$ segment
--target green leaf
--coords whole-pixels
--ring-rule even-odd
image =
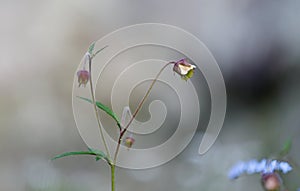
[[[282,158],[283,157],[287,155],[290,151],[292,146],[292,140],[290,139],[286,141],[284,145],[279,154]]]
[[[110,159],[107,157],[105,153],[99,150],[91,148],[88,148],[88,150],[96,155],[96,161],[100,160],[101,159],[105,159],[110,165]]]
[[[87,149],[92,153],[93,153],[97,156],[100,156],[104,158],[106,157],[105,153],[99,150],[94,149],[90,148]]]
[[[96,102],[96,106],[100,109],[104,111],[115,120],[120,130],[121,130],[121,126],[119,118],[117,116],[110,108],[103,104],[97,101]],[[77,97],[90,103],[93,103],[91,99],[90,101],[90,99],[78,96]]]
[[[88,151],[78,151],[68,152],[58,155],[51,159],[51,160],[55,160],[61,158],[69,156],[82,155],[89,155],[96,156],[96,161],[101,160],[99,159],[103,159],[106,160],[110,165],[110,161],[109,159],[105,154],[105,153],[99,150],[88,148]]]
[[[90,55],[91,54],[92,56],[93,49],[94,51],[95,43],[94,41],[90,46],[88,51]]]
[[[74,151],[72,152],[68,152],[58,155],[51,159],[51,160],[55,160],[61,158],[69,156],[80,155],[92,155],[96,156],[96,154],[94,152],[90,151]]]

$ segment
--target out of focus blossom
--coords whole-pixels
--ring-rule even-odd
[[[280,177],[277,173],[265,173],[264,175],[263,173],[261,179],[262,185],[266,191],[275,191],[279,190],[282,184],[282,181]]]
[[[252,160],[245,162],[240,162],[233,166],[230,170],[228,176],[231,179],[235,179],[245,173],[248,174],[261,173],[263,174],[272,173],[275,171],[280,171],[284,173],[287,173],[292,170],[292,168],[289,163],[284,161],[272,160],[263,159],[259,162],[256,160]]]

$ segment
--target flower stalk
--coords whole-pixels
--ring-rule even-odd
[[[107,145],[103,132],[102,127],[100,121],[99,115],[96,104],[94,92],[93,88],[92,77],[92,72],[91,74],[92,66],[92,59],[90,54],[87,54],[88,58],[89,66],[89,74],[90,72],[89,76],[90,86],[92,100],[93,104],[96,117],[98,126],[100,131],[101,138],[105,148],[107,156],[108,156],[109,159],[110,157],[110,153],[108,149]]]
[[[111,170],[111,191],[115,191],[115,164],[111,164],[110,166]]]
[[[145,101],[149,95],[154,85],[157,81],[157,80],[166,67],[171,64],[174,64],[174,62],[170,62],[166,64],[165,64],[158,73],[155,78],[152,82],[146,93],[140,102],[138,106],[132,116],[128,123],[125,127],[120,133],[118,140],[118,144],[114,155],[114,164],[116,164],[117,158],[121,143],[122,139],[129,127],[142,107]]]

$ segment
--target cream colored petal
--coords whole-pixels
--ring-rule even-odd
[[[180,74],[182,75],[186,75],[189,71],[196,68],[194,65],[188,65],[190,66],[184,65],[179,64],[179,66],[178,66],[180,70]]]

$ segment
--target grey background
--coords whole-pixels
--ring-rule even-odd
[[[56,154],[66,151],[85,149],[85,145],[78,133],[72,114],[71,97],[73,78],[80,60],[91,42],[120,27],[143,22],[158,22],[178,26],[194,34],[207,45],[215,57],[223,73],[227,87],[228,99],[227,119],[216,143],[206,155],[198,156],[197,152],[203,130],[199,126],[199,132],[185,151],[174,160],[161,167],[143,171],[117,169],[117,190],[143,190],[147,191],[158,190],[260,190],[259,176],[248,176],[232,182],[226,178],[228,169],[237,161],[272,156],[286,140],[292,137],[294,144],[291,154],[292,159],[300,162],[299,145],[299,116],[300,110],[299,67],[300,1],[255,0],[199,1],[159,0],[143,0],[63,1],[56,0],[52,1],[2,0],[0,7],[1,33],[0,37],[1,65],[0,86],[1,90],[0,109],[0,190],[14,191],[55,190],[109,190],[109,169],[105,164],[97,162],[92,158],[79,157],[59,160],[53,163],[48,160]],[[299,171],[294,171],[284,177],[284,181],[292,190],[299,186]],[[209,113],[209,107],[203,107],[201,113]],[[204,116],[201,123],[205,124],[208,116]],[[206,103],[205,95],[201,102]]]

